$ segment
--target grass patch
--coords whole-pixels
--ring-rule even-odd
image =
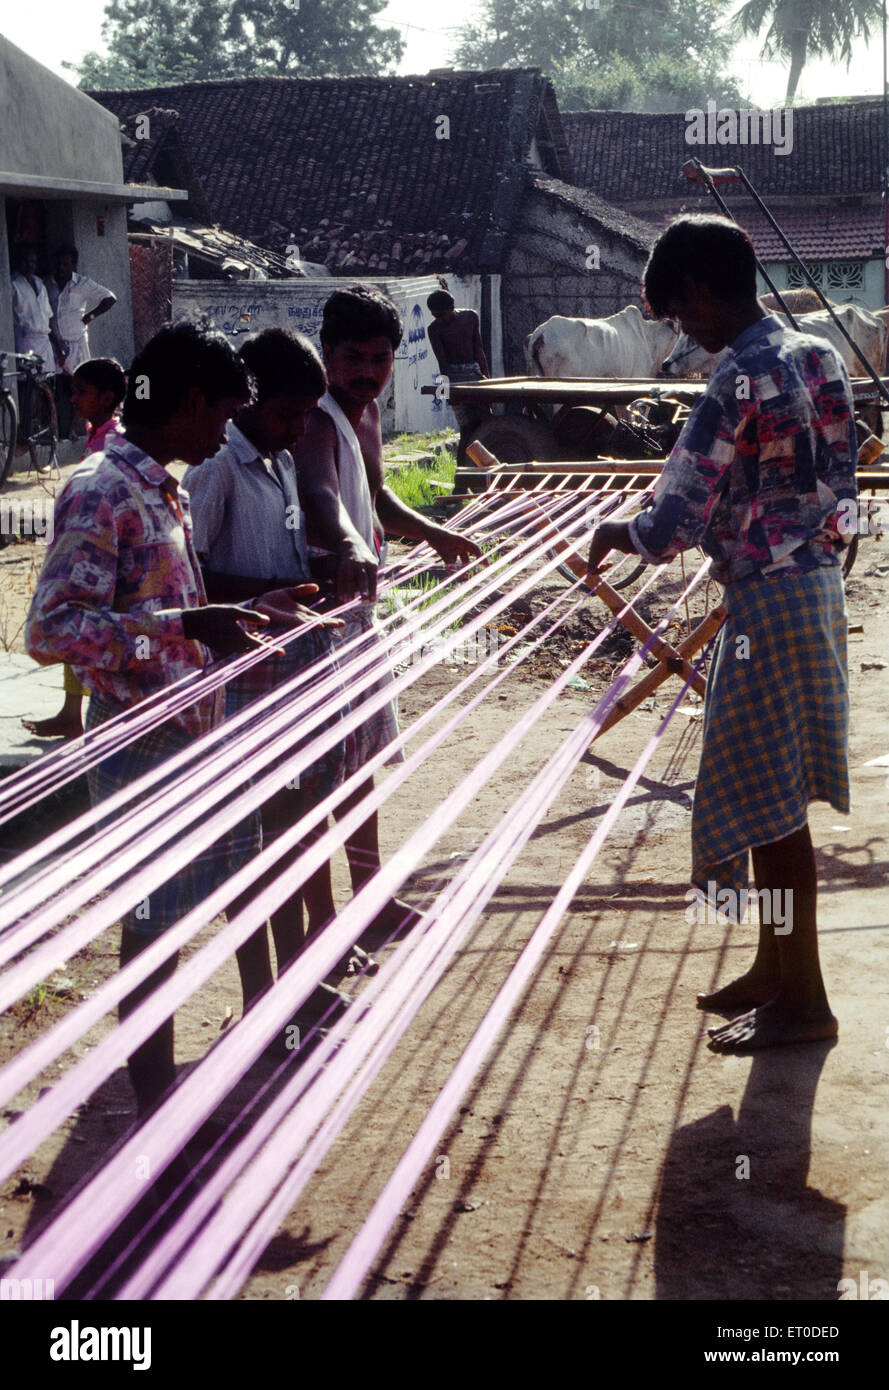
[[[384,607],[386,616],[399,613],[420,595],[424,595],[417,607],[417,611],[423,611],[441,598],[441,579],[422,574],[396,589],[390,589],[382,597],[381,601]],[[456,607],[462,599],[458,589],[452,587],[453,600],[438,617],[445,616],[449,607]],[[456,632],[460,627],[464,618],[447,625],[443,630],[444,633]]]
[[[418,433],[401,433],[386,442],[384,449],[384,457],[390,453],[401,454],[427,450],[434,444],[448,440],[456,447],[456,436],[454,430],[445,430],[436,432]]]
[[[58,1005],[71,1002],[78,1003],[84,996],[84,989],[87,983],[86,977],[74,976],[70,972],[63,976],[56,976],[38,983],[15,1007],[24,1012],[24,1016],[20,1021],[25,1024],[38,1015],[45,1006]]]
[[[404,503],[413,508],[430,506],[453,491],[456,469],[456,457],[447,451],[437,458],[433,467],[427,468],[416,464],[385,473],[385,485]]]

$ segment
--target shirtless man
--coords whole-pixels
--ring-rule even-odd
[[[374,613],[377,570],[385,555],[385,532],[430,544],[447,564],[463,563],[482,554],[476,543],[429,520],[401,502],[383,482],[381,418],[377,401],[392,373],[395,352],[402,338],[402,322],[394,305],[384,295],[362,285],[335,292],[326,302],[321,331],[321,341],[329,388],[309,417],[305,434],[291,449],[300,474],[300,492],[306,516],[312,578],[332,583],[340,603],[361,595],[365,602],[346,617],[346,625],[335,637],[342,645],[360,634],[377,641]],[[358,728],[350,740],[347,775],[351,775],[398,735],[397,712],[394,700]],[[353,889],[357,892],[380,867],[377,819],[375,811],[346,844]],[[415,915],[409,907],[395,899],[379,915],[374,928],[387,935]],[[341,819],[373,789],[370,777],[341,806],[337,814]],[[388,672],[373,691],[392,681]]]
[[[481,338],[478,315],[471,309],[456,310],[453,296],[446,291],[440,290],[432,293],[427,300],[427,306],[435,319],[429,330],[429,340],[442,374],[451,383],[476,381],[490,374]],[[488,406],[459,404],[450,402],[462,434],[474,428],[491,413]]]

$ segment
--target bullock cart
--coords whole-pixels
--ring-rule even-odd
[[[447,398],[458,404],[478,407],[480,413],[494,405],[504,405],[507,413],[488,416],[462,431],[457,466],[465,462],[465,446],[472,441],[480,442],[503,463],[581,461],[602,456],[664,457],[687,411],[707,385],[699,380],[632,378],[624,381],[607,378],[557,378],[532,376],[491,379],[466,384],[450,383]],[[441,387],[422,387],[423,394],[435,394]]]

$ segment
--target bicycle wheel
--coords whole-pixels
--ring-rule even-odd
[[[0,488],[4,484],[12,468],[17,440],[18,419],[14,401],[10,395],[3,391],[0,395]]]
[[[28,444],[33,468],[39,473],[47,472],[53,465],[57,465],[58,423],[55,403],[51,389],[46,382],[38,382],[35,387],[32,409],[32,415]]]

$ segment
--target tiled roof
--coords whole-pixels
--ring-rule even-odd
[[[178,125],[179,117],[177,111],[154,107],[142,107],[139,114],[148,118],[146,122],[139,122],[136,114],[121,120],[121,127],[124,137],[124,157],[127,180],[136,183],[147,183],[154,174],[154,169],[160,152],[168,142],[171,131]]]
[[[529,171],[528,180],[534,188],[566,207],[581,214],[591,222],[601,225],[605,230],[629,243],[633,248],[647,254],[653,245],[659,230],[652,223],[605,202],[591,192],[534,171]]]
[[[181,134],[179,114],[174,110],[142,106],[137,113],[121,119],[124,146],[123,155],[127,181],[146,185],[151,181],[167,187],[183,187],[189,190],[187,205],[177,204],[178,209],[202,220],[212,220],[212,213],[202,184]],[[140,121],[138,117],[147,117],[147,122]]]
[[[346,275],[361,269],[380,275],[497,269],[520,201],[532,138],[548,174],[571,178],[569,157],[552,88],[536,68],[471,73],[437,72],[424,77],[316,79],[256,78],[194,83],[145,90],[89,93],[126,123],[151,108],[179,113],[176,130],[205,193],[213,221],[278,253],[295,240],[302,256]],[[125,148],[125,175],[129,180],[145,153]],[[436,138],[437,129],[443,133],[442,115],[450,121],[449,138]]]
[[[883,213],[877,205],[853,208],[845,207],[824,210],[784,209],[778,213],[776,219],[803,260],[814,260],[870,258],[883,253]],[[758,210],[733,208],[734,215],[750,234],[759,258],[766,262],[787,261],[791,259],[781,239]]]
[[[575,180],[609,202],[625,203],[662,199],[695,200],[696,192],[680,173],[681,165],[694,156],[707,166],[740,166],[764,199],[795,195],[857,195],[879,193],[882,140],[882,103],[878,101],[794,108],[791,153],[779,156],[772,145],[688,145],[685,138],[688,127],[684,113],[648,114],[604,112],[562,113],[562,121],[573,160]]]

